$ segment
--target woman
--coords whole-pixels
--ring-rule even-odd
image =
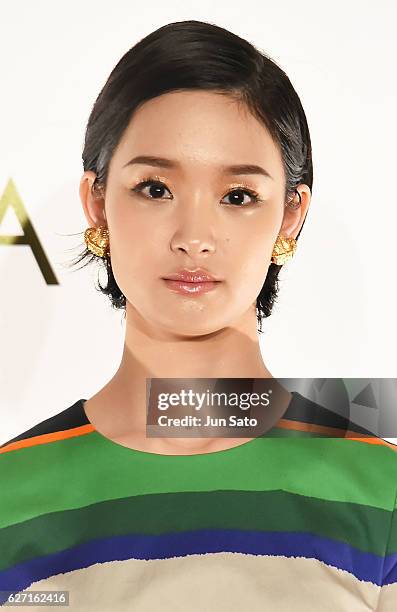
[[[0,588],[21,591],[68,590],[71,609],[122,610],[330,610],[392,610],[397,606],[396,571],[397,538],[396,521],[397,460],[392,447],[382,440],[346,439],[349,422],[277,383],[263,361],[258,340],[263,318],[270,316],[277,295],[279,269],[293,256],[311,201],[312,163],[309,131],[301,102],[286,74],[271,60],[246,41],[220,27],[195,20],[168,24],[138,42],[117,64],[95,102],[86,129],[80,196],[88,226],[84,234],[86,248],[78,261],[96,259],[108,270],[107,286],[98,286],[116,308],[125,309],[126,333],[120,366],[110,381],[88,400],[81,400],[2,446],[2,484],[6,497],[1,514],[3,562]],[[163,389],[176,390],[175,376],[198,388],[201,380],[226,380],[234,390],[243,378],[275,389],[277,400],[267,412],[260,435],[193,437],[188,427],[182,428],[185,436],[147,436],[147,380],[162,379]]]

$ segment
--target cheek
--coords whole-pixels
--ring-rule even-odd
[[[111,235],[111,242],[115,250],[121,250],[125,253],[132,254],[139,260],[149,258],[158,251],[158,247],[164,244],[164,241],[167,237],[167,229],[163,221],[153,205],[153,209],[137,201],[131,196],[116,192],[109,203],[108,222]]]
[[[239,243],[234,250],[234,256],[235,266],[239,268],[242,275],[254,278],[261,275],[266,268],[268,267],[274,242],[273,235],[269,231],[265,231],[257,236],[253,231],[245,241]]]
[[[252,300],[256,298],[262,288],[269,268],[273,245],[273,236],[267,232],[259,236],[255,236],[250,240],[245,243],[241,243],[234,252],[233,261],[233,270],[234,284],[238,287],[238,291]]]
[[[113,272],[119,279],[119,283],[127,289],[127,286],[150,286],[151,282],[164,272],[164,237],[159,229],[151,223],[140,220],[136,218],[132,219],[125,215],[122,223],[108,224],[111,229],[111,253]]]

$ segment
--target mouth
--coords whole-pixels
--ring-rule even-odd
[[[195,296],[212,291],[220,285],[222,281],[209,280],[203,280],[194,282],[183,280],[179,280],[163,278],[165,279],[162,279],[165,284],[170,290],[184,295]]]

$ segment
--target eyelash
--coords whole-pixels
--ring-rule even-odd
[[[228,206],[241,207],[245,207],[263,202],[260,198],[258,193],[250,188],[242,184],[234,187],[225,195],[228,195],[232,193],[240,191],[248,195],[252,198],[252,202],[248,204],[227,204]],[[150,185],[163,186],[169,191],[164,182],[157,178],[151,177],[147,177],[140,181],[137,185],[131,189],[132,192],[137,193],[150,200],[160,200],[164,198],[152,198],[143,194],[142,193],[142,189]],[[173,199],[171,198],[165,198],[166,199]]]

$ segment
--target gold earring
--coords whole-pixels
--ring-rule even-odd
[[[272,253],[271,262],[277,265],[283,265],[292,258],[296,251],[297,245],[297,241],[293,238],[286,237],[279,234],[277,237]]]
[[[86,229],[84,233],[84,239],[88,249],[97,256],[102,257],[106,255],[110,256],[109,247],[109,234],[107,226],[100,226],[98,227],[91,227]]]
[[[295,238],[283,236],[279,234],[274,245],[273,251],[272,253],[271,262],[277,265],[282,265],[289,261],[294,255],[296,251],[297,246],[297,242]],[[301,196],[298,190],[294,190],[300,201],[294,203],[295,197],[294,195],[285,205],[293,210],[295,210],[300,207],[301,203]]]
[[[103,257],[110,254],[108,249],[109,245],[109,232],[105,225],[97,228],[93,227],[87,228],[84,233],[84,239],[88,249],[99,257]],[[292,258],[295,253],[297,245],[297,241],[293,238],[283,237],[282,235],[278,235],[273,249],[271,261],[278,265],[282,265]]]

